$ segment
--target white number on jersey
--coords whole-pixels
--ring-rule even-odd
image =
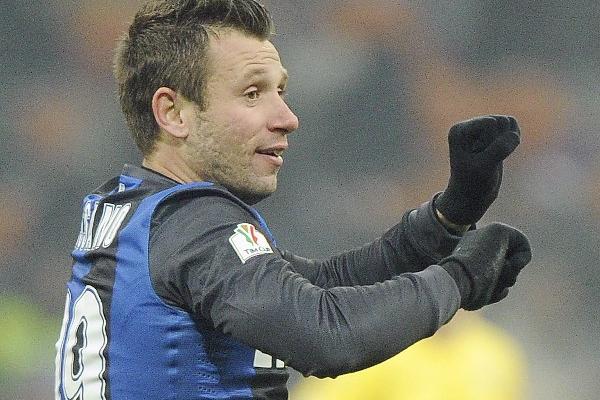
[[[57,350],[56,363],[56,385],[55,396],[57,400],[65,398],[69,400],[105,400],[105,382],[103,376],[105,370],[106,362],[103,353],[107,343],[106,326],[101,300],[96,290],[90,286],[86,286],[83,292],[75,301],[71,317],[69,311],[69,306],[71,298],[70,292],[67,293],[67,298],[64,317],[60,337],[56,345]]]
[[[256,350],[254,360],[253,366],[256,368],[285,368],[284,362],[278,359],[274,359],[272,356],[262,352],[260,350]]]

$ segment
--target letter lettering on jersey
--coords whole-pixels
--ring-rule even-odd
[[[117,205],[105,202],[99,224],[94,233],[93,228],[97,206],[97,202],[94,202],[93,207],[88,201],[84,207],[82,218],[81,231],[76,246],[77,249],[86,251],[98,249],[101,246],[105,248],[109,247],[114,240],[118,231],[131,208],[131,204]]]
[[[80,233],[78,237],[76,245],[76,249],[85,249],[91,247],[92,237],[92,230],[94,222],[95,215],[97,208],[98,202],[91,200],[86,201],[84,206],[82,215]]]
[[[106,203],[104,207],[100,222],[95,234],[92,249],[96,249],[101,246],[105,248],[109,247],[115,237],[118,230],[125,218],[131,207],[131,204],[121,205],[117,205]]]
[[[110,246],[114,239],[119,229],[128,213],[131,208],[131,204],[130,203],[123,205],[117,206],[114,217],[110,223],[109,228],[105,237],[102,243],[102,247],[106,248]]]
[[[90,249],[95,249],[99,248],[107,232],[109,227],[108,225],[111,223],[116,206],[113,204],[105,203],[103,209],[102,215],[94,236],[93,244]]]

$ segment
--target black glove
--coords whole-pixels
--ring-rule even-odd
[[[517,122],[512,116],[491,115],[476,118],[458,123],[451,128],[448,136],[450,164],[450,176],[448,187],[435,201],[435,207],[451,222],[458,225],[471,225],[478,221],[497,197],[502,179],[503,160],[514,151],[520,142],[520,132]]]
[[[504,224],[494,223],[482,228],[465,233],[452,254],[441,260],[439,264],[451,275],[456,282],[462,297],[461,307],[467,310],[476,310],[486,305],[501,301],[508,293],[508,288],[513,286],[520,271],[531,259],[531,247],[525,235],[516,229]]]

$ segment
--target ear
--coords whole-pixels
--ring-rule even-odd
[[[182,118],[182,114],[183,108],[190,106],[189,102],[182,95],[171,89],[166,87],[160,87],[154,94],[152,100],[152,108],[155,120],[161,129],[170,135],[176,138],[183,139],[187,137],[189,133],[189,126],[186,119]]]

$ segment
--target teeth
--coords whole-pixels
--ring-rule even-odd
[[[269,155],[277,157],[281,157],[283,154],[285,150],[283,149],[269,149],[267,150],[258,150],[258,153]]]

